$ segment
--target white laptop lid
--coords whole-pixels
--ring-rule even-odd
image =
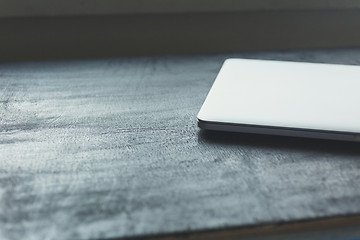
[[[226,60],[217,77],[198,115],[198,120],[203,121],[217,123],[245,124],[254,125],[306,129],[356,133],[360,133],[360,66],[291,62],[260,60],[234,59]]]

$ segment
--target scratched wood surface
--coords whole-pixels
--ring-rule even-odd
[[[0,64],[0,239],[63,239],[116,238],[197,230],[216,229],[257,224],[285,222],[360,213],[360,144],[327,141],[237,134],[209,133],[200,131],[196,124],[196,116],[224,60],[228,57],[289,60],[352,64],[360,64],[360,50],[356,49],[338,50],[250,53],[198,56],[145,57],[76,61],[5,63]]]

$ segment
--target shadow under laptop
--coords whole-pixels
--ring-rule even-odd
[[[199,130],[198,135],[198,140],[200,144],[214,144],[218,146],[235,145],[249,146],[267,148],[292,150],[297,151],[307,151],[337,154],[342,155],[360,156],[360,142],[339,141],[296,137],[278,136],[257,134],[225,132],[208,130]]]

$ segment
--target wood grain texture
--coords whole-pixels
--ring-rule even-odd
[[[253,53],[179,57],[145,57],[79,61],[9,63],[0,65],[0,239],[73,239],[116,238],[197,230],[215,229],[269,223],[276,223],[360,213],[360,144],[328,141],[250,135],[201,132],[196,125],[196,116],[225,58],[234,57],[354,64],[360,64],[360,49],[341,50]]]

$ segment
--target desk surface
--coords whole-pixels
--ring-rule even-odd
[[[358,144],[327,141],[237,134],[209,133],[201,132],[196,125],[196,116],[224,60],[228,57],[235,57],[352,64],[360,64],[360,49],[251,53],[199,56],[141,57],[97,60],[15,63],[0,63],[0,239],[31,239],[54,238],[61,239],[116,238],[215,229],[231,229],[254,225],[273,224],[340,216],[360,214],[360,148]]]

